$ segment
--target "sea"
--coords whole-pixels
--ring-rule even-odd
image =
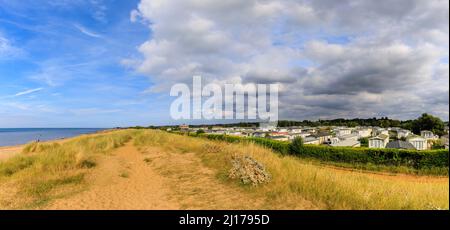
[[[94,128],[0,128],[0,146],[10,146],[26,144],[35,141],[41,141],[58,140],[78,136],[78,135],[94,133],[106,129]]]

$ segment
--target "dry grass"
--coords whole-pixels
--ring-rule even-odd
[[[84,175],[92,168],[96,166],[95,158],[97,154],[106,154],[118,147],[123,145],[131,139],[135,131],[117,131],[117,132],[77,137],[63,143],[32,143],[24,147],[22,154],[0,163],[0,195],[7,192],[6,185],[14,185],[14,202],[5,197],[0,196],[0,209],[10,208],[26,209],[40,206],[55,198],[58,198],[79,191],[83,189]]]
[[[436,180],[432,179],[403,180],[396,177],[380,177],[366,173],[341,171],[330,168],[323,168],[294,157],[283,157],[269,150],[253,144],[230,144],[170,134],[157,131],[144,131],[135,136],[135,145],[141,148],[148,146],[159,146],[170,152],[185,153],[192,152],[201,158],[203,163],[217,172],[217,177],[231,186],[240,186],[242,190],[257,196],[264,196],[266,204],[262,207],[285,209],[291,207],[291,204],[306,199],[312,202],[319,207],[326,209],[387,209],[391,210],[404,209],[449,209],[449,189],[448,178]],[[228,179],[227,174],[231,166],[231,158],[237,155],[243,155],[250,156],[263,164],[273,176],[272,182],[266,185],[257,187],[239,185],[235,180]]]
[[[64,198],[87,189],[85,178],[95,170],[99,156],[106,160],[112,157],[109,153],[132,139],[135,146],[143,153],[153,148],[163,150],[159,155],[151,154],[133,158],[133,162],[140,162],[143,170],[147,167],[160,167],[161,179],[172,181],[182,208],[195,208],[266,209],[290,209],[303,208],[338,209],[449,209],[449,189],[448,178],[425,177],[381,176],[368,173],[347,171],[314,165],[310,162],[293,157],[283,157],[269,150],[253,144],[231,144],[149,130],[123,130],[101,134],[78,137],[62,143],[51,143],[31,144],[25,147],[23,153],[0,164],[0,209],[25,209],[42,207],[57,198]],[[228,175],[232,165],[232,159],[237,156],[249,156],[263,164],[272,177],[270,183],[255,187],[242,185],[238,180],[229,179]],[[136,172],[127,170],[112,173],[114,178],[121,178],[121,183],[127,183],[137,176]],[[234,196],[254,199],[259,204],[235,202],[229,198]],[[205,184],[216,184],[220,182],[212,191],[205,188]],[[194,198],[200,198],[201,202],[191,207]],[[140,178],[146,183],[147,178]],[[219,203],[225,202],[226,206]]]

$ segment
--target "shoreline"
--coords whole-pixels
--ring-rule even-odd
[[[0,146],[0,162],[7,160],[21,153],[23,148],[27,145],[31,143],[33,143],[33,141],[24,144],[12,145],[4,146]],[[85,135],[92,135],[110,132],[110,131],[114,129],[104,129],[106,130],[101,130],[91,133],[77,135],[72,137],[63,138],[51,139],[53,140],[40,141],[40,143],[53,143],[51,142],[61,143],[69,140],[75,138]]]

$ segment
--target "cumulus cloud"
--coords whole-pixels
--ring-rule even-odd
[[[329,94],[333,95],[350,94],[355,94],[360,92],[381,93],[391,90],[407,90],[416,85],[424,85],[431,81],[435,66],[439,64],[440,52],[440,48],[429,45],[412,48],[403,44],[390,44],[372,45],[364,43],[343,46],[339,45],[331,45],[319,42],[314,42],[311,44],[307,45],[306,52],[308,57],[315,63],[320,63],[320,65],[313,69],[307,78],[304,79],[303,84],[308,92],[314,94]]]
[[[283,91],[280,100],[281,118],[302,119],[345,117],[391,116],[398,118],[412,118],[423,112],[431,112],[448,119],[448,96],[443,96],[448,90],[448,40],[449,2],[442,0],[431,1],[413,0],[384,0],[380,1],[332,0],[246,0],[215,1],[211,0],[141,0],[138,8],[132,11],[129,19],[147,24],[153,35],[138,48],[143,58],[122,61],[148,77],[155,83],[150,90],[156,92],[167,92],[174,83],[191,82],[193,75],[202,75],[206,81],[221,83],[281,83]]]

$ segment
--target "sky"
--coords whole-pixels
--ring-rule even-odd
[[[169,96],[170,88],[177,83],[191,83],[193,75],[202,75],[205,82],[224,83],[280,83],[279,118],[297,120],[312,119],[388,117],[398,119],[413,119],[426,112],[440,117],[446,121],[449,117],[449,2],[442,0],[381,0],[377,1],[347,0],[230,0],[224,1],[210,0],[0,0],[0,127],[110,127],[140,125],[179,124],[170,118],[170,105],[175,98]]]

